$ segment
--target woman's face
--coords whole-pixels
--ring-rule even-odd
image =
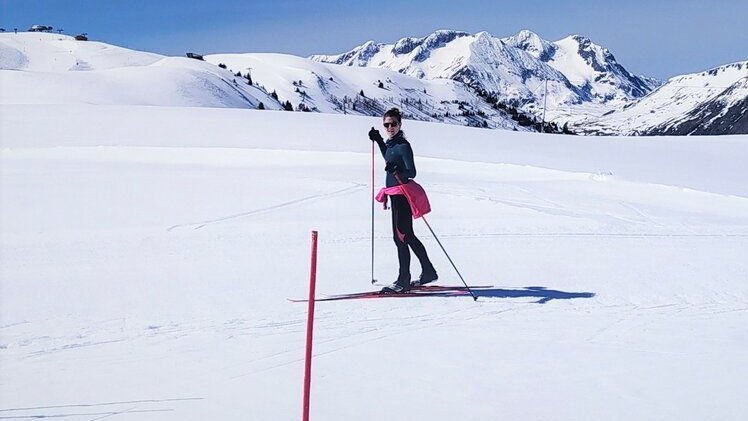
[[[396,118],[390,117],[388,116],[384,118],[384,126],[389,138],[393,138],[400,130],[400,125]]]

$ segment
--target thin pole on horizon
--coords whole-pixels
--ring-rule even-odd
[[[544,103],[542,119],[541,124],[541,133],[544,133],[544,125],[546,113],[547,99],[547,90],[548,80],[546,76],[545,80],[544,99]]]

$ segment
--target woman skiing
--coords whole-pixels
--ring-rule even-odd
[[[397,279],[393,284],[382,289],[381,293],[399,293],[409,291],[412,287],[423,285],[437,280],[438,276],[421,241],[415,235],[413,229],[413,213],[409,199],[413,200],[406,190],[402,194],[394,194],[390,196],[391,202],[393,239],[396,245],[399,263],[399,273]],[[404,132],[401,130],[402,116],[398,108],[392,108],[383,115],[383,124],[389,139],[385,142],[379,131],[372,127],[368,134],[370,139],[377,143],[386,163],[386,187],[389,188],[406,184],[417,175],[410,143],[406,140]],[[411,283],[410,266],[410,248],[414,252],[420,263],[422,272],[419,278]]]

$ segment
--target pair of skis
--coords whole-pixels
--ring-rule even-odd
[[[424,285],[426,286],[413,287],[406,292],[398,293],[383,293],[380,291],[371,291],[341,294],[329,295],[319,298],[315,298],[315,301],[333,301],[363,299],[398,298],[440,297],[470,296],[470,289],[477,290],[491,288],[491,285],[465,286]],[[287,299],[292,302],[308,302],[308,299],[291,299]]]

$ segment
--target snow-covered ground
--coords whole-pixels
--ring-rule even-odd
[[[206,62],[182,57],[167,57],[152,53],[132,50],[104,43],[91,41],[82,42],[65,35],[29,32],[16,34],[0,33],[0,104],[78,104],[179,106],[257,108],[261,101],[267,109],[281,109],[280,105],[258,87],[247,85],[228,71]]]
[[[66,104],[0,105],[0,418],[9,419],[56,417],[73,420],[299,419],[301,405],[306,305],[287,302],[307,295],[311,230],[320,232],[318,286],[319,295],[370,289],[371,145],[365,134],[378,118],[236,109]],[[419,182],[428,190],[434,211],[427,219],[469,283],[494,285],[475,301],[464,297],[323,302],[317,305],[311,412],[314,420],[641,420],[742,420],[748,408],[744,395],[748,387],[748,262],[748,136],[669,138],[586,138],[486,130],[408,121],[403,125],[416,153]],[[376,278],[390,281],[397,271],[388,212],[376,207]],[[439,271],[442,286],[460,282],[421,221],[414,223]],[[382,161],[377,156],[377,184],[383,180]]]

